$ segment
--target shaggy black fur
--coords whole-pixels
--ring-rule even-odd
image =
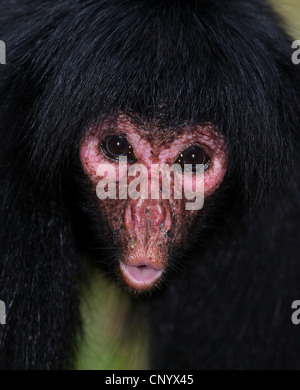
[[[78,283],[81,269],[74,229],[74,215],[69,210],[69,190],[78,169],[78,148],[83,132],[92,121],[115,115],[119,110],[132,111],[152,120],[163,102],[165,120],[174,130],[184,121],[199,123],[212,122],[227,141],[229,165],[225,180],[211,203],[203,228],[194,234],[190,247],[184,254],[184,267],[166,287],[149,301],[153,352],[153,368],[300,368],[300,329],[291,322],[291,303],[300,297],[300,221],[299,204],[300,68],[292,64],[290,40],[280,28],[276,17],[263,0],[195,0],[191,1],[121,0],[63,0],[57,1],[1,0],[0,37],[7,45],[7,65],[0,66],[0,200],[0,297],[7,305],[7,325],[0,327],[0,368],[52,369],[72,367],[80,325]]]

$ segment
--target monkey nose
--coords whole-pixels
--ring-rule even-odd
[[[153,200],[139,199],[137,200],[130,200],[126,206],[125,215],[125,226],[131,237],[135,237],[137,239],[142,240],[146,243],[152,239],[158,238],[158,236],[162,235],[167,231],[171,229],[172,222],[170,205],[168,201],[164,200]]]

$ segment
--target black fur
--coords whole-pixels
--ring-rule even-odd
[[[7,65],[1,65],[0,90],[0,186],[1,195],[0,224],[1,233],[0,298],[7,304],[7,325],[0,327],[0,368],[52,369],[72,367],[80,328],[78,283],[81,270],[69,196],[78,167],[78,148],[83,132],[92,121],[115,115],[119,110],[132,111],[149,119],[155,119],[163,102],[165,122],[174,129],[184,121],[195,123],[212,122],[226,139],[229,163],[226,178],[210,204],[210,209],[203,228],[195,233],[190,247],[184,254],[184,267],[166,287],[149,301],[153,352],[153,368],[300,368],[300,331],[291,321],[291,303],[300,297],[300,254],[299,171],[300,87],[299,68],[292,64],[290,40],[279,26],[277,18],[265,3],[259,0],[200,0],[196,1],[116,0],[5,1],[1,0],[0,37],[7,45]]]

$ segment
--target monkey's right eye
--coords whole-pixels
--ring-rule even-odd
[[[126,156],[128,160],[129,163],[132,163],[136,161],[136,159],[134,155],[132,146],[130,145],[125,137],[121,136],[113,135],[115,136],[109,136],[104,139],[101,144],[101,148],[104,154],[108,157],[117,161],[120,156]]]

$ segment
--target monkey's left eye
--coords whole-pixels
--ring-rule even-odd
[[[134,155],[132,146],[130,145],[125,137],[121,136],[113,135],[115,136],[109,136],[105,138],[101,144],[101,148],[104,154],[108,157],[117,161],[120,156],[126,156],[128,160],[129,163],[132,163],[136,161],[136,159]]]
[[[210,160],[208,156],[206,154],[200,147],[196,146],[192,146],[179,155],[175,163],[179,163],[184,170],[184,164],[188,164],[192,165],[192,171],[196,173],[196,165],[199,164],[204,164],[204,170],[206,170],[209,166]]]

